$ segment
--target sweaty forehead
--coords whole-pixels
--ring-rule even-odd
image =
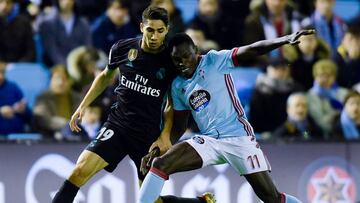
[[[149,19],[144,22],[144,27],[146,28],[150,27],[148,28],[157,29],[166,28],[166,27],[165,23],[161,20],[153,20]]]

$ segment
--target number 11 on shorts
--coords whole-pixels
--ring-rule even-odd
[[[247,157],[247,159],[250,164],[253,170],[254,169],[257,168],[255,167],[260,168],[260,165],[257,155],[253,155],[252,157],[251,155]]]

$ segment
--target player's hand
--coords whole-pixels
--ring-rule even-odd
[[[140,170],[143,175],[146,175],[148,172],[151,166],[152,162],[154,158],[159,156],[160,154],[160,149],[157,147],[155,148],[142,158],[141,163]]]
[[[0,107],[0,115],[5,118],[8,119],[10,119],[14,117],[15,116],[15,112],[11,106],[4,106]]]
[[[82,122],[81,121],[84,111],[84,108],[80,108],[80,106],[74,113],[71,118],[71,119],[69,123],[69,125],[72,131],[79,132],[81,131],[81,128],[77,125]]]
[[[26,102],[23,98],[22,100],[18,102],[13,105],[13,108],[16,113],[24,113],[26,109]]]
[[[149,152],[153,151],[153,149],[158,148],[160,149],[160,154],[164,154],[164,153],[169,150],[172,145],[170,140],[168,138],[164,138],[164,136],[160,136],[151,146],[150,145]]]
[[[288,34],[288,38],[287,40],[290,45],[295,45],[300,43],[300,42],[299,38],[303,35],[308,35],[315,34],[315,30],[311,29],[307,30],[301,30],[297,32],[293,33],[289,35]]]

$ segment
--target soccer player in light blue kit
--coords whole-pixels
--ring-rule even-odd
[[[254,57],[268,52],[285,44],[298,44],[300,36],[314,34],[314,30],[303,30],[296,33],[271,40],[260,41],[247,46],[236,48],[231,50],[211,51],[202,56],[197,55],[197,49],[190,37],[185,34],[178,34],[169,43],[172,60],[181,74],[172,83],[172,94],[174,114],[174,124],[171,132],[172,142],[177,141],[185,131],[188,117],[191,112],[202,134],[175,145],[163,155],[153,160],[151,168],[144,181],[140,191],[139,203],[152,203],[157,199],[168,176],[176,172],[192,170],[207,166],[228,163],[241,175],[245,177],[252,187],[259,198],[266,203],[299,203],[298,199],[287,194],[278,192],[268,173],[270,166],[256,141],[252,127],[247,120],[235,90],[231,74],[233,68],[238,66],[239,62],[246,61]],[[151,154],[144,157],[143,163],[151,159]],[[145,167],[141,171],[146,172]]]

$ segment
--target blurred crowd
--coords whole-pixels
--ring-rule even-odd
[[[185,21],[183,15],[184,10],[179,9],[173,0],[0,0],[0,138],[5,139],[7,135],[22,133],[40,133],[43,139],[72,141],[86,140],[94,138],[116,98],[113,92],[117,84],[117,80],[84,112],[80,133],[73,133],[67,123],[93,80],[106,66],[109,51],[113,43],[121,39],[140,36],[141,13],[149,5],[163,7],[168,11],[170,18],[170,28],[169,37],[179,32],[186,32],[194,41],[202,54],[210,50],[228,49],[266,39],[271,39],[304,29],[316,29],[316,35],[302,36],[299,45],[283,47],[248,63],[238,69],[248,70],[253,69],[258,71],[255,78],[240,74],[233,74],[234,82],[247,83],[250,90],[245,96],[241,85],[237,85],[239,96],[257,136],[261,140],[276,141],[337,141],[360,140],[360,13],[345,20],[334,13],[335,0],[194,0],[197,5],[196,11],[190,20]],[[18,82],[8,79],[9,64],[28,64],[30,63],[41,64],[50,74],[50,81],[46,90],[37,94],[34,104],[30,106]],[[189,125],[188,133],[197,133],[197,128],[192,121]],[[28,75],[28,80],[37,80],[37,75]]]

